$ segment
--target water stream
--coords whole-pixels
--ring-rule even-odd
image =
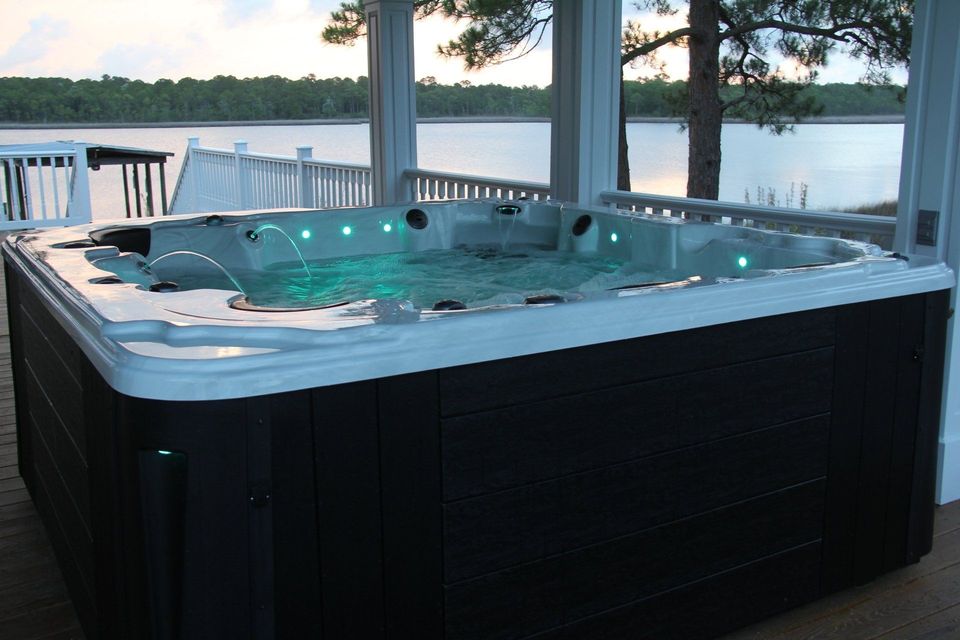
[[[267,223],[255,229],[252,234],[248,234],[249,239],[254,242],[258,241],[261,234],[265,231],[269,230],[279,232],[290,243],[297,255],[302,267],[311,279],[313,276],[297,244],[283,229],[276,225],[271,223]]]
[[[215,260],[203,254],[194,251],[186,250],[177,250],[161,255],[148,264],[152,268],[161,261],[174,256],[184,255],[198,258],[216,267],[223,275],[227,277],[235,288],[240,292],[246,295],[246,292],[237,280],[229,272],[225,267]]]

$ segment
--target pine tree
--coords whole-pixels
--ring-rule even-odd
[[[913,15],[913,0],[642,0],[634,3],[637,9],[671,16],[686,7],[687,25],[665,33],[648,29],[639,21],[627,21],[622,36],[622,64],[657,64],[656,53],[665,46],[674,45],[689,48],[689,77],[683,110],[689,137],[687,197],[718,199],[722,123],[724,116],[742,118],[779,134],[802,117],[817,114],[818,104],[801,90],[816,79],[817,70],[828,64],[828,57],[842,45],[845,54],[866,62],[865,82],[877,83],[887,81],[889,68],[908,64]],[[466,23],[460,36],[438,47],[441,55],[461,57],[467,69],[481,68],[526,54],[539,43],[552,16],[552,0],[414,0],[417,17],[435,14]],[[344,1],[321,36],[326,42],[348,44],[365,35],[363,0]],[[620,127],[619,188],[629,190],[623,95],[621,90]],[[803,74],[799,82],[787,82],[784,74],[770,59],[774,53],[796,63]]]

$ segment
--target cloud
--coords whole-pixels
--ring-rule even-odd
[[[342,0],[165,0],[161,2],[133,2],[122,0],[17,2],[0,0],[0,75],[29,76],[99,77],[105,73],[149,81],[164,77],[176,80],[183,77],[206,78],[224,74],[240,77],[275,75],[297,78],[312,73],[319,77],[367,75],[366,44],[363,40],[354,47],[326,46],[319,37],[331,13]],[[457,36],[465,26],[432,16],[415,24],[416,78],[430,75],[447,84],[467,79],[474,83],[533,84],[544,86],[551,82],[550,33],[529,56],[475,72],[464,73],[462,59],[441,59],[436,54],[436,44]],[[821,81],[853,81],[863,74],[862,66],[836,51],[820,77]],[[683,24],[683,14],[667,19],[636,11],[632,2],[623,2],[624,18],[641,19],[647,29],[667,29]],[[667,47],[659,54],[673,80],[687,77],[687,50]],[[649,68],[627,68],[627,79],[649,75]],[[895,81],[904,81],[907,75],[901,69],[893,74]]]
[[[0,74],[7,73],[11,70],[37,61],[43,58],[56,41],[61,39],[69,33],[69,27],[66,21],[53,18],[44,14],[30,20],[28,31],[18,38],[0,57]]]
[[[97,60],[96,69],[102,74],[134,78],[152,78],[163,77],[170,69],[181,66],[184,62],[186,56],[184,51],[176,50],[167,44],[153,43],[145,44],[117,44],[101,54]]]
[[[334,10],[339,9],[341,2],[340,0],[309,0],[309,7],[312,12],[324,15],[328,15]]]
[[[223,13],[224,23],[229,26],[234,26],[245,22],[268,12],[273,8],[273,0],[225,0],[223,3]]]

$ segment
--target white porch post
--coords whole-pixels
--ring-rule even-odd
[[[947,261],[955,273],[960,273],[960,114],[960,42],[956,39],[960,29],[960,3],[955,0],[917,0],[916,5],[901,176],[895,248],[899,251]],[[960,329],[954,316],[948,323],[947,347],[941,424],[937,500],[941,504],[960,499]],[[951,308],[956,308],[957,292],[956,286],[951,295]]]
[[[237,203],[238,209],[243,210],[250,208],[248,194],[250,191],[245,176],[242,156],[248,152],[248,143],[244,140],[238,140],[234,142],[234,161],[235,181],[237,193]]]
[[[92,218],[92,208],[89,181],[87,157],[87,143],[78,141],[74,145],[75,152],[72,185],[72,189],[69,196],[67,214],[74,223],[89,222]],[[33,217],[35,213],[28,208],[27,215]],[[24,172],[28,168],[25,163]]]
[[[585,205],[601,205],[600,191],[616,189],[617,179],[621,16],[621,1],[601,2],[590,0],[566,0],[554,3],[553,47],[551,157],[551,194],[553,198]]]
[[[368,34],[368,60],[370,91],[370,132],[373,205],[383,205],[412,200],[412,191],[403,175],[404,171],[417,166],[415,89],[413,43],[413,0],[364,0]]]
[[[304,161],[312,160],[312,146],[305,145],[296,147],[298,192],[297,197],[298,206],[304,208],[317,208],[315,193],[315,184],[311,177],[311,173]]]
[[[194,212],[199,211],[198,205],[200,189],[200,173],[195,160],[195,151],[199,146],[199,137],[188,137],[187,156],[184,161],[189,173],[185,174],[186,184],[189,189],[187,199],[190,204],[189,210]]]

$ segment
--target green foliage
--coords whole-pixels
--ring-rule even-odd
[[[240,80],[232,76],[217,76],[210,80],[182,79],[176,82],[166,79],[151,83],[119,77],[103,76],[100,81],[86,80],[74,81],[62,78],[0,78],[0,121],[23,123],[52,123],[71,122],[94,123],[114,122],[121,123],[293,119],[333,117],[365,117],[368,109],[368,83],[364,76],[355,80],[348,78],[317,79],[312,75],[296,80],[273,76]]]
[[[426,78],[417,83],[417,112],[419,116],[426,117],[514,116],[521,117],[550,117],[550,91],[533,86],[519,88],[493,84],[487,85],[473,85],[466,83],[451,85],[438,84],[433,78]]]
[[[445,18],[466,24],[459,37],[438,46],[439,54],[450,57],[463,57],[466,69],[476,69],[523,55],[535,48],[542,38],[546,27],[551,20],[553,0],[414,0],[415,16],[421,18],[437,13]],[[341,3],[339,9],[331,13],[331,21],[320,35],[325,42],[336,44],[353,44],[357,39],[366,36],[365,14],[362,0],[348,0]]]
[[[726,117],[745,119],[778,133],[803,117],[819,114],[823,104],[804,85],[812,86],[818,70],[827,65],[830,56],[842,45],[846,55],[863,60],[866,66],[863,80],[869,84],[888,85],[890,67],[909,64],[909,48],[912,30],[913,0],[721,0],[717,3],[719,19],[717,24],[689,26],[666,32],[648,30],[638,21],[628,21],[623,35],[622,58],[625,64],[658,65],[657,53],[665,44],[688,46],[691,40],[716,43],[719,65],[718,86],[721,93],[721,107]],[[655,9],[658,14],[676,13],[680,5],[707,1],[642,0],[636,3],[638,9]],[[773,54],[794,62],[802,75],[800,81],[789,82],[771,60]],[[692,102],[698,96],[687,96]]]
[[[0,122],[32,123],[99,122],[135,123],[150,122],[306,119],[366,117],[368,105],[367,78],[318,79],[311,75],[295,81],[279,77],[238,79],[231,76],[219,76],[207,81],[185,78],[176,82],[162,78],[153,84],[104,75],[99,81],[56,78],[0,78]],[[534,86],[472,85],[467,81],[452,85],[440,84],[428,76],[417,83],[417,112],[422,117],[468,117],[487,116],[550,117],[550,91]],[[831,84],[827,85],[796,85],[801,97],[812,100],[825,115],[842,116],[903,114],[903,87],[892,85],[875,87],[858,84]],[[687,83],[654,79],[643,81],[628,81],[623,84],[627,115],[645,117],[682,117]]]

